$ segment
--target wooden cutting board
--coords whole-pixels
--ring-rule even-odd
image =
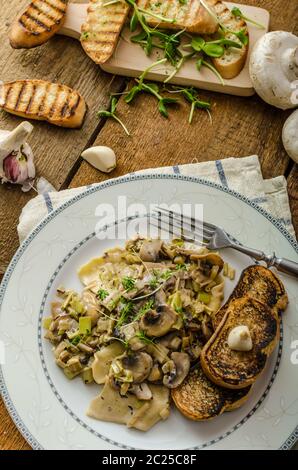
[[[239,7],[244,15],[264,25],[264,29],[261,29],[249,23],[250,44],[248,57],[244,68],[238,76],[229,80],[225,80],[224,87],[210,70],[205,67],[199,72],[195,66],[195,60],[188,60],[181,69],[170,82],[177,85],[192,86],[202,89],[241,96],[250,96],[254,94],[254,89],[249,74],[249,61],[250,53],[257,40],[269,31],[270,15],[268,11],[261,8],[226,2],[227,6],[231,9],[235,6]],[[130,33],[129,28],[125,27],[123,31],[114,55],[105,63],[100,66],[103,70],[112,74],[133,77],[137,77],[152,63],[160,58],[159,51],[154,52],[151,57],[147,57],[140,46],[129,41]],[[68,7],[65,24],[59,33],[65,35],[78,39],[80,39],[81,24],[86,20],[88,4],[79,0],[79,3],[70,3]],[[173,70],[171,65],[166,64],[158,67],[151,71],[147,76],[148,79],[155,81],[162,82],[170,75]]]

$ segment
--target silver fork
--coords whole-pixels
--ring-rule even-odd
[[[153,225],[167,230],[173,235],[178,236],[186,241],[193,242],[197,242],[211,250],[216,250],[224,248],[231,248],[243,253],[259,261],[264,261],[269,268],[273,266],[280,271],[298,277],[298,263],[284,258],[277,258],[274,252],[272,255],[267,255],[262,251],[244,246],[238,243],[221,228],[209,223],[184,215],[180,213],[159,207],[150,215],[150,221],[153,217]],[[156,225],[154,221],[158,223]]]

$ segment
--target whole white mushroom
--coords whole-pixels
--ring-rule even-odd
[[[251,54],[249,68],[251,79],[254,87],[259,96],[267,103],[284,110],[294,108],[298,105],[297,97],[295,100],[295,89],[298,85],[298,37],[289,32],[281,31],[275,31],[266,34],[257,41]]]
[[[110,173],[116,166],[116,156],[114,152],[111,148],[104,146],[94,146],[96,147],[91,147],[87,149],[82,153],[82,157],[89,163],[94,167],[100,171],[106,173]]]
[[[286,121],[283,128],[282,137],[284,147],[288,154],[294,161],[294,162],[298,163],[298,110],[295,110]]]

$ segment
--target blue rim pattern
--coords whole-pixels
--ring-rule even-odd
[[[159,179],[172,180],[179,180],[196,183],[222,191],[240,200],[256,210],[274,225],[286,239],[298,254],[298,244],[291,235],[284,227],[282,223],[277,220],[265,210],[257,204],[239,193],[226,187],[200,178],[176,174],[133,174],[123,177],[107,181],[91,187],[64,203],[45,217],[26,239],[19,248],[10,263],[4,276],[0,286],[0,312],[5,293],[12,274],[19,260],[30,244],[45,226],[53,219],[64,210],[89,195],[107,188],[132,181],[141,180],[155,180]],[[33,449],[44,449],[30,432],[26,426],[22,421],[11,399],[5,383],[2,371],[2,367],[0,367],[0,391],[4,402],[17,428]],[[293,446],[298,439],[298,425],[280,448],[284,450],[288,449]]]

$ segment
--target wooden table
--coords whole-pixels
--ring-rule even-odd
[[[37,172],[49,180],[57,190],[102,181],[109,178],[94,169],[80,158],[82,151],[92,145],[108,145],[114,149],[118,157],[118,167],[110,176],[115,177],[137,170],[165,165],[173,165],[196,161],[205,161],[234,156],[242,157],[252,154],[259,155],[265,179],[283,174],[287,179],[294,224],[298,236],[298,166],[293,165],[283,148],[281,140],[281,129],[289,113],[280,111],[267,105],[256,96],[248,99],[207,92],[201,93],[202,99],[209,99],[213,104],[213,126],[205,113],[197,113],[191,126],[187,124],[188,107],[184,104],[172,111],[168,121],[159,115],[154,98],[143,95],[133,105],[127,106],[121,97],[117,110],[133,135],[128,138],[117,123],[96,118],[96,111],[108,107],[110,92],[122,92],[130,80],[105,74],[84,53],[79,43],[72,39],[56,36],[48,44],[32,50],[12,50],[9,45],[7,35],[12,18],[27,4],[28,0],[0,0],[1,15],[0,26],[0,79],[4,81],[26,78],[40,78],[64,83],[79,90],[88,102],[88,113],[82,130],[65,130],[43,123],[34,122],[35,130],[30,142],[36,158]],[[16,227],[22,207],[35,195],[33,191],[25,194],[18,188],[0,184],[0,277],[18,246]],[[271,12],[271,29],[298,32],[298,12],[296,0],[239,0],[239,2],[263,7]],[[0,402],[0,449],[30,449],[12,422],[2,402]],[[0,112],[0,129],[11,129],[19,123],[21,119]]]

